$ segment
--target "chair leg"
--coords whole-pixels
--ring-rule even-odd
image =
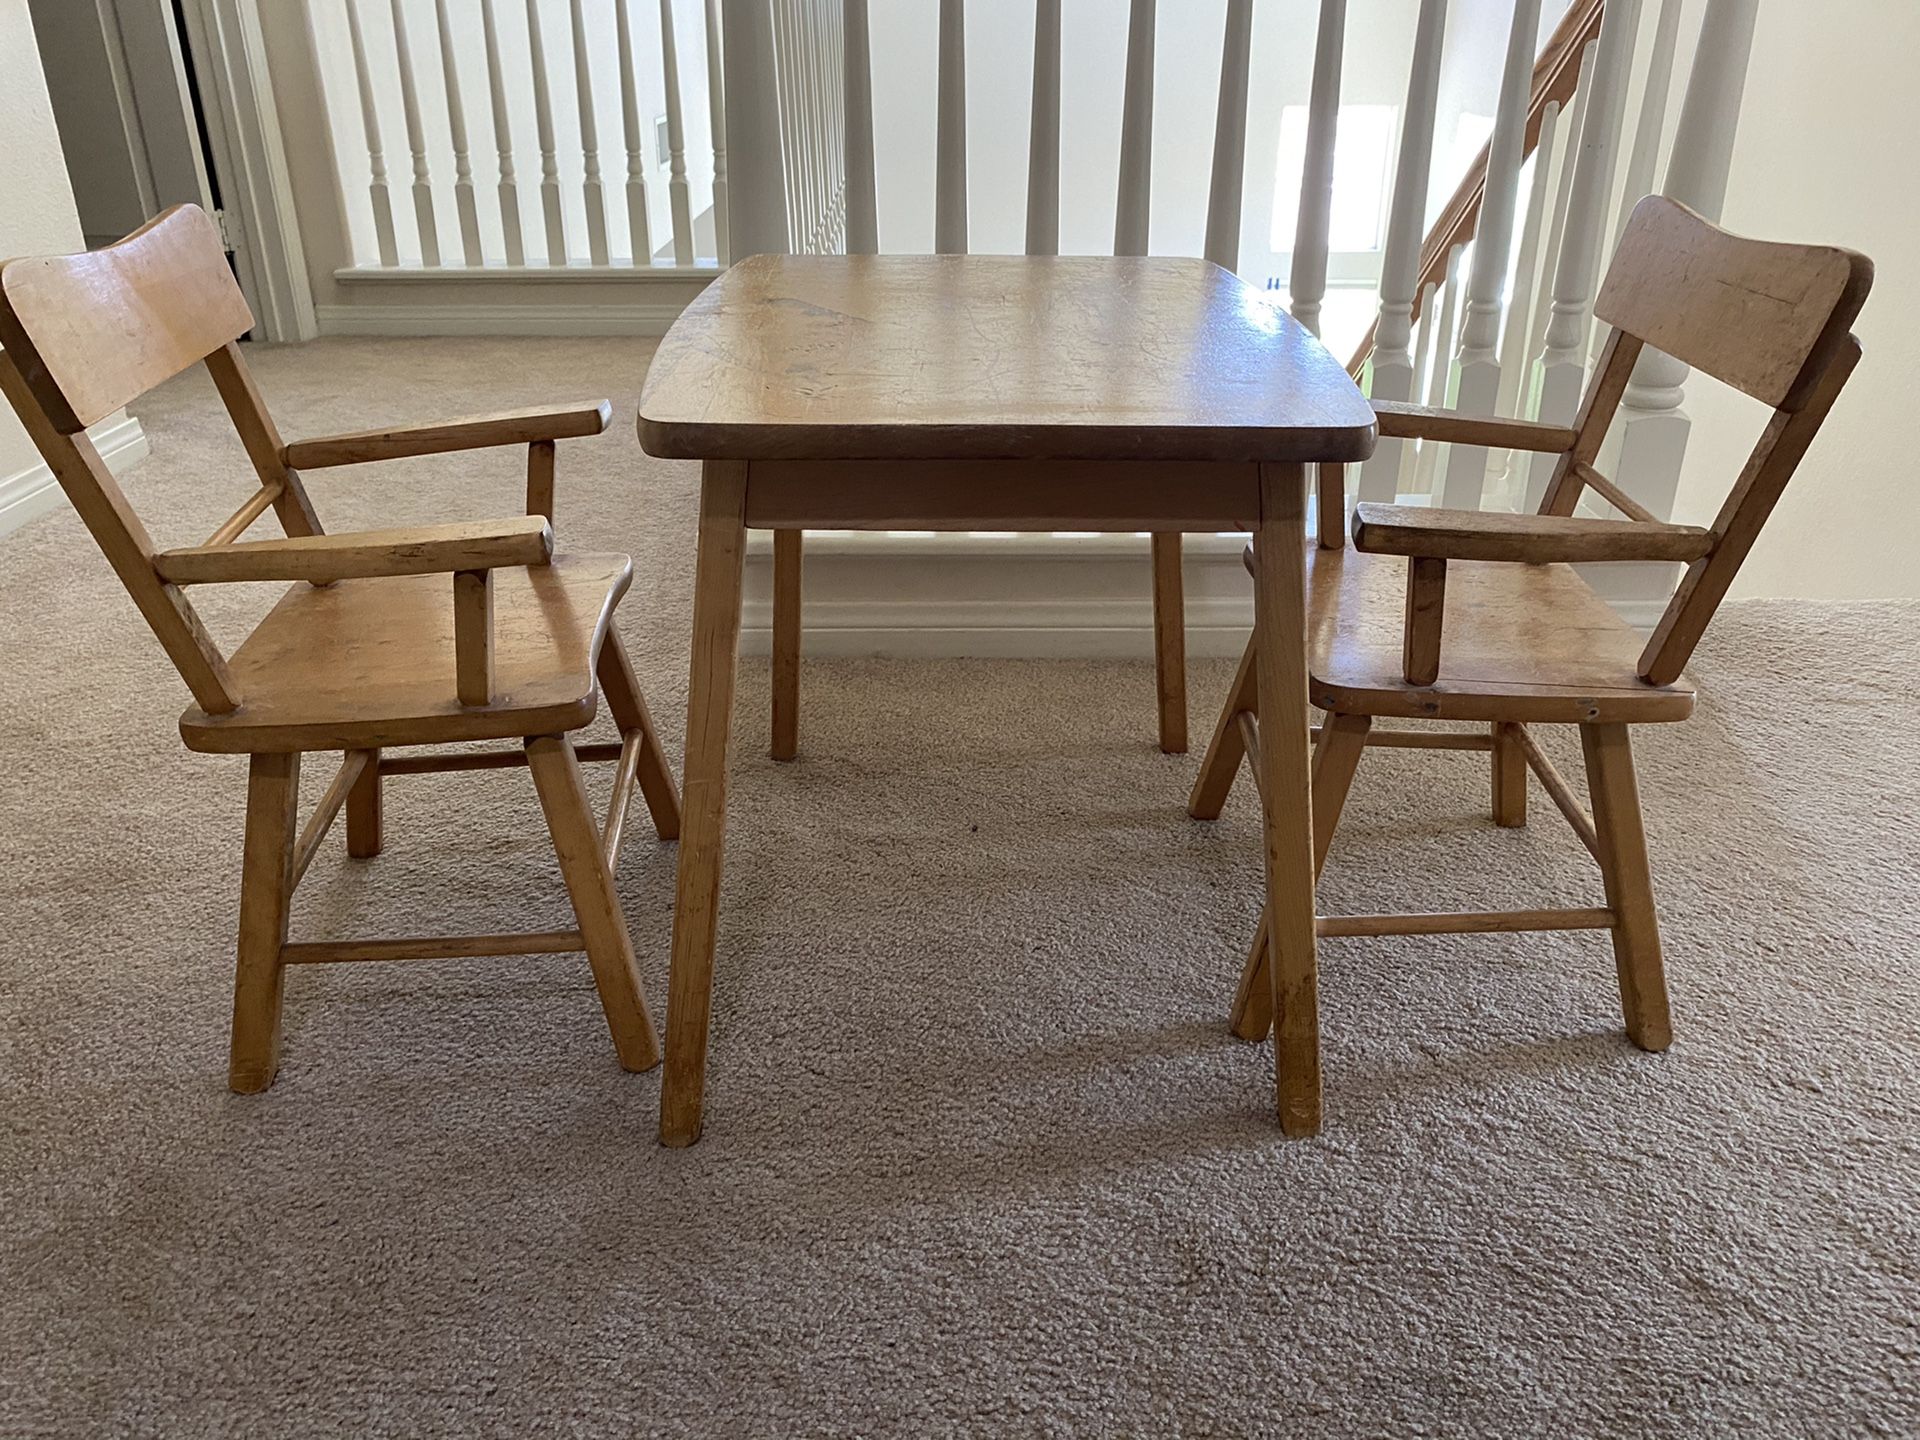
[[[802,532],[798,530],[787,529],[774,531],[774,553],[772,639],[772,733],[770,756],[777,761],[792,761],[797,753],[801,598]]]
[[[368,764],[349,792],[346,804],[346,837],[349,857],[364,859],[378,856],[383,848],[383,787],[379,771],[380,749],[371,750]]]
[[[628,1071],[645,1071],[660,1063],[660,1049],[655,1028],[647,1008],[628,930],[572,745],[565,736],[529,737],[525,743],[528,760],[620,1062]]]
[[[1238,723],[1238,715],[1256,709],[1257,689],[1257,635],[1249,639],[1189,798],[1188,813],[1197,820],[1217,820],[1239,771],[1246,750]]]
[[[1159,743],[1162,753],[1183,754],[1188,751],[1184,594],[1181,533],[1155,533],[1151,539],[1154,604],[1155,648]]]
[[[279,1060],[284,965],[281,955],[287,940],[292,890],[300,756],[296,753],[254,754],[250,759],[235,987],[230,1048],[229,1088],[237,1093],[257,1093],[270,1087],[276,1077]]]
[[[1632,1041],[1643,1050],[1662,1051],[1671,1043],[1670,1013],[1643,824],[1627,726],[1620,724],[1589,724],[1580,726],[1607,900],[1616,917],[1612,935],[1626,1028]]]
[[[1492,813],[1496,824],[1505,828],[1520,828],[1526,825],[1529,774],[1525,756],[1518,742],[1519,725],[1509,722],[1494,722],[1492,726]]]
[[[597,675],[611,712],[624,739],[638,732],[641,746],[636,776],[657,833],[662,841],[677,839],[680,827],[680,800],[677,784],[668,766],[628,652],[617,630],[609,629],[597,665]]]
[[[1326,859],[1371,727],[1371,718],[1363,715],[1329,715],[1325,719],[1313,757],[1312,798],[1315,879],[1324,871]],[[1237,1037],[1256,1042],[1265,1038],[1271,1025],[1272,1013],[1267,949],[1268,921],[1263,908],[1230,1015],[1230,1028]]]

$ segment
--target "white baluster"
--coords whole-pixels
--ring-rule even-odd
[[[465,265],[479,268],[483,261],[467,130],[459,77],[453,49],[452,32],[447,0],[435,0],[439,42],[455,166],[454,194],[462,241]]]
[[[725,92],[718,0],[705,0],[705,39],[708,77],[710,125],[713,156],[712,210],[718,263],[723,266],[729,262],[729,193],[727,167]]]
[[[414,69],[403,12],[403,0],[389,0],[405,120],[412,158],[413,176],[412,193],[424,265],[437,268],[441,262],[430,174]]]
[[[1132,0],[1127,41],[1116,210],[1114,255],[1146,255],[1149,239],[1156,0]]]
[[[1541,420],[1558,425],[1572,422],[1585,381],[1585,346],[1606,223],[1605,211],[1625,99],[1626,65],[1638,25],[1639,0],[1613,0],[1604,14],[1592,80],[1593,88],[1573,165],[1574,172],[1562,250],[1556,268],[1553,303],[1541,360]],[[1536,510],[1558,457],[1535,454],[1529,468],[1527,509]]]
[[[728,245],[732,262],[757,253],[785,253],[789,250],[786,188],[783,177],[782,136],[779,122],[772,17],[766,0],[722,0],[724,18],[724,59],[725,131],[733,184]]]
[[[1411,381],[1406,399],[1427,394],[1434,349],[1433,337],[1438,327],[1437,308],[1440,285],[1430,281],[1422,288],[1418,313],[1420,318],[1411,335],[1411,351],[1413,358]],[[1391,500],[1395,492],[1387,491],[1384,498]]]
[[[1422,0],[1417,19],[1382,269],[1376,338],[1371,363],[1371,393],[1374,398],[1403,403],[1420,391],[1411,344],[1413,304],[1418,284],[1446,12],[1446,0]],[[1399,491],[1406,443],[1398,439],[1382,439],[1362,469],[1357,494],[1366,501],[1392,503]],[[1420,314],[1431,317],[1433,297],[1430,286]]]
[[[1214,141],[1204,257],[1228,270],[1237,270],[1242,214],[1246,144],[1248,88],[1251,50],[1252,0],[1229,0],[1223,36],[1221,74]]]
[[[1675,129],[1663,193],[1717,222],[1722,213],[1757,14],[1757,0],[1708,0],[1680,115]],[[1617,424],[1621,445],[1613,474],[1622,488],[1659,517],[1670,517],[1690,431],[1690,419],[1683,407],[1689,366],[1649,346],[1642,351],[1623,396]]]
[[[847,189],[847,251],[851,254],[874,254],[878,252],[877,215],[870,38],[867,0],[845,0],[843,13],[844,43],[845,162]]]
[[[617,0],[616,15],[622,106],[623,134],[626,162],[625,197],[629,226],[631,258],[635,266],[651,265],[653,251],[646,180],[646,160],[639,98],[634,36],[630,11],[632,0]]]
[[[549,265],[567,264],[569,253],[557,161],[557,150],[544,39],[540,18],[540,0],[527,0],[526,8],[529,37],[529,50],[534,89],[536,125],[541,156],[541,177],[540,189],[545,225]]]
[[[1291,315],[1316,336],[1320,333],[1320,316],[1326,285],[1337,130],[1343,60],[1346,0],[1321,0],[1310,97],[1305,153],[1290,279]]]
[[[1534,288],[1541,268],[1542,230],[1546,222],[1547,201],[1556,185],[1561,106],[1552,100],[1543,108],[1528,197],[1528,206],[1509,290],[1510,300],[1499,351],[1500,379],[1495,414],[1515,415],[1530,357],[1527,341],[1530,331]]]
[[[597,268],[609,264],[610,252],[604,186],[598,152],[596,112],[593,95],[590,56],[582,0],[570,0],[570,24],[575,72],[576,99],[583,160],[583,196],[585,205],[590,263]]]
[[[346,0],[345,6],[358,89],[363,130],[369,158],[370,174],[369,190],[376,235],[377,252],[381,266],[393,267],[399,264],[391,198],[375,95],[356,0]]]
[[[968,221],[964,0],[940,0],[937,92],[935,252],[946,254],[965,254],[968,248]]]
[[[1525,418],[1537,418],[1539,406],[1538,354],[1544,349],[1547,326],[1551,318],[1552,287],[1564,238],[1564,226],[1570,206],[1571,186],[1598,50],[1598,41],[1590,41],[1583,49],[1572,109],[1562,133],[1555,194],[1551,204],[1549,238],[1542,252],[1536,292],[1531,307],[1530,340],[1525,352],[1516,413]]]
[[[783,0],[769,0],[773,63],[775,76],[773,96],[781,139],[779,155],[782,163],[782,179],[788,216],[787,247],[795,253],[803,253],[808,213],[807,198],[802,180],[804,161],[794,120],[790,10]]]
[[[691,204],[686,162],[684,124],[672,0],[660,0],[659,9],[662,51],[662,63],[669,150],[669,193],[674,261],[678,265],[691,265],[694,261],[694,251]]]
[[[1474,263],[1469,280],[1458,361],[1457,407],[1467,414],[1492,416],[1498,396],[1501,309],[1511,252],[1540,6],[1539,0],[1515,0],[1475,236]],[[1442,498],[1446,507],[1477,509],[1481,503],[1488,458],[1486,447],[1455,444],[1451,451]]]
[[[494,0],[482,0],[482,15],[489,80],[491,109],[499,167],[498,193],[507,263],[517,267],[525,264],[524,239],[519,204],[509,114]]]
[[[1028,255],[1058,255],[1059,246],[1061,53],[1061,0],[1037,0],[1036,7],[1025,247]]]
[[[1446,409],[1450,402],[1460,278],[1464,247],[1456,246],[1449,252],[1439,314],[1433,325],[1433,349],[1426,404],[1435,409]],[[1416,493],[1431,495],[1435,475],[1443,445],[1429,439],[1421,442],[1415,468],[1414,489]]]
[[[1608,256],[1616,249],[1634,206],[1653,190],[1655,169],[1664,128],[1681,14],[1681,0],[1661,0],[1633,143],[1629,151]]]

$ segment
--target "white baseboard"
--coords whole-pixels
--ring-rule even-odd
[[[810,532],[803,558],[803,646],[808,655],[937,658],[1149,658],[1152,653],[1152,601],[1147,539],[1143,536],[1036,537],[930,536]],[[1238,656],[1253,623],[1251,584],[1242,564],[1245,536],[1189,535],[1184,546],[1187,652],[1193,658]],[[1630,624],[1647,631],[1657,620],[1673,584],[1673,566],[1586,566],[1587,576]],[[771,538],[767,532],[752,532],[747,553],[741,649],[754,656],[769,653],[771,638]]]
[[[53,473],[44,461],[0,479],[0,535],[8,534],[60,505],[63,497]],[[125,416],[96,425],[88,434],[110,470],[117,474],[144,459],[151,449],[144,431],[135,417]]]
[[[322,334],[394,336],[661,336],[684,309],[720,272],[708,264],[685,267],[484,267],[476,269],[413,266],[348,268],[334,272],[342,300],[316,306],[316,319]]]
[[[317,305],[316,318],[322,335],[405,336],[663,336],[684,307],[680,304],[627,302],[608,305],[405,302],[378,306]]]

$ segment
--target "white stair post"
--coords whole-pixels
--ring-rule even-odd
[[[1371,395],[1377,399],[1404,403],[1412,398],[1416,385],[1412,315],[1418,285],[1447,0],[1420,0],[1382,270],[1376,338],[1371,364]],[[1399,439],[1382,439],[1361,470],[1357,494],[1362,500],[1392,503],[1398,492],[1406,442]]]
[[[1498,399],[1500,368],[1498,353],[1503,298],[1511,252],[1541,0],[1515,0],[1493,129],[1489,143],[1486,177],[1475,233],[1474,261],[1469,279],[1458,359],[1457,409],[1471,415],[1492,416]],[[1443,487],[1444,506],[1477,510],[1482,502],[1488,458],[1485,446],[1453,445]]]
[[[547,264],[554,266],[566,265],[569,257],[559,176],[549,74],[541,25],[540,0],[527,0],[526,8],[529,37],[529,51],[534,91],[536,128],[541,157],[542,175],[540,189],[547,241]]]
[[[966,96],[964,0],[939,0],[936,156],[935,252],[943,254],[967,254],[968,247]]]
[[[1320,0],[1300,197],[1290,276],[1290,312],[1298,322],[1318,337],[1327,274],[1335,153],[1343,62],[1346,0]]]
[[[1708,0],[1668,164],[1663,193],[1717,222],[1722,213],[1759,0]],[[1612,475],[1619,486],[1660,518],[1670,518],[1690,430],[1690,419],[1682,407],[1689,366],[1649,346],[1642,351],[1622,398],[1614,429],[1620,446]]]
[[[604,186],[599,158],[596,116],[592,87],[590,56],[582,0],[572,0],[570,11],[570,29],[576,76],[576,101],[583,160],[583,195],[586,212],[590,263],[597,267],[607,266],[610,256]]]
[[[625,196],[629,227],[631,259],[635,266],[651,265],[653,251],[646,179],[647,164],[644,147],[631,11],[632,0],[618,0],[616,13],[622,104],[622,124],[626,163]]]
[[[676,265],[687,266],[694,262],[693,228],[685,150],[685,130],[679,74],[678,51],[672,0],[660,0],[659,10],[662,53],[662,67],[669,147],[669,196],[673,254]]]
[[[1229,0],[1223,39],[1221,73],[1214,142],[1204,257],[1230,271],[1237,269],[1242,218],[1251,48],[1252,0]]]
[[[356,0],[346,0],[345,8],[358,91],[364,139],[368,153],[370,172],[369,192],[375,229],[378,258],[382,266],[393,267],[398,264],[397,245],[388,176],[373,84]]]
[[[1149,240],[1156,0],[1132,0],[1128,29],[1113,253],[1117,256],[1145,256]]]
[[[1552,306],[1542,358],[1540,420],[1564,426],[1573,420],[1585,382],[1586,341],[1606,224],[1607,197],[1625,101],[1627,60],[1638,28],[1639,0],[1612,0],[1603,18],[1590,96],[1576,154],[1563,243],[1556,268]],[[1526,509],[1536,510],[1559,457],[1535,454],[1529,469]]]
[[[722,267],[729,263],[730,208],[727,156],[725,87],[722,62],[721,25],[717,0],[705,0],[705,41],[709,96],[709,111],[713,164],[712,187],[712,209],[717,261]]]
[[[1549,234],[1540,258],[1538,281],[1531,307],[1528,338],[1520,356],[1522,369],[1514,413],[1523,418],[1537,418],[1539,402],[1536,370],[1538,353],[1544,348],[1546,330],[1551,317],[1552,289],[1563,244],[1565,223],[1570,206],[1571,189],[1598,50],[1597,39],[1584,46],[1571,112],[1567,116],[1554,196],[1551,200]]]
[[[507,263],[517,268],[525,263],[524,239],[517,190],[512,136],[494,0],[482,0],[482,18],[488,71],[491,112],[498,160],[498,198]]]
[[[877,209],[868,0],[844,0],[843,25],[845,160],[847,195],[846,251],[850,254],[878,254]]]
[[[1036,6],[1025,246],[1028,255],[1058,255],[1060,171],[1061,21],[1060,0],[1037,0]]]
[[[722,0],[725,127],[731,185],[727,255],[732,262],[760,253],[789,252],[786,185],[784,180],[771,14],[766,0]]]
[[[455,167],[454,193],[465,264],[471,268],[483,265],[476,199],[463,98],[453,47],[451,19],[447,0],[436,0],[436,18]]]
[[[412,157],[413,175],[412,194],[424,266],[438,267],[441,261],[431,179],[418,94],[418,78],[415,72],[401,0],[391,0],[390,8],[406,128]]]

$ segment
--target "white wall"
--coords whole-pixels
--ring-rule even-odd
[[[104,243],[134,230],[148,218],[135,167],[136,163],[122,105],[124,86],[109,55],[106,26],[115,23],[112,14],[89,0],[30,0],[31,16],[45,73],[55,78],[54,111],[83,228],[91,244]]]
[[[1763,238],[1842,244],[1861,250],[1878,262],[1874,290],[1856,327],[1866,355],[1745,566],[1733,593],[1810,598],[1920,596],[1920,487],[1904,436],[1913,407],[1913,377],[1920,372],[1920,194],[1913,151],[1909,71],[1920,50],[1920,4],[1882,0],[1824,0],[1819,4],[1762,3],[1724,216],[1728,228]],[[1675,517],[1690,523],[1710,522],[1765,420],[1763,408],[1708,379],[1691,377],[1685,406],[1695,421]]]
[[[0,258],[73,251],[83,247],[81,227],[25,0],[0,0],[0,144],[6,155],[6,181],[0,192]],[[59,491],[9,407],[0,402],[0,535],[59,503]],[[146,443],[137,422],[117,414],[91,430],[103,456],[116,465],[134,462],[146,453]]]
[[[0,258],[78,249],[83,244],[80,225],[37,49],[26,0],[0,0],[0,144],[8,155],[4,201],[0,203]],[[0,402],[0,483],[38,465],[39,457],[8,407]]]

